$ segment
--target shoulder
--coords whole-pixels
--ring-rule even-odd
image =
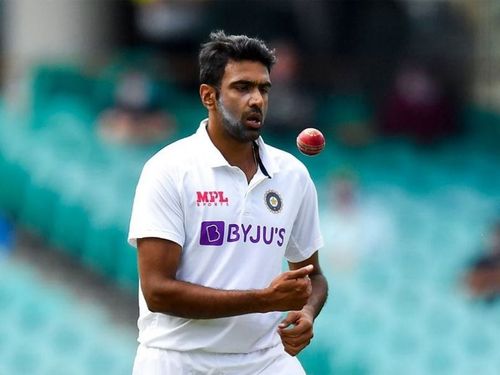
[[[158,172],[160,171],[177,170],[183,168],[192,164],[197,154],[195,151],[198,147],[198,143],[195,135],[191,135],[191,136],[178,140],[164,147],[151,157],[144,165],[144,171],[149,171],[153,170]]]
[[[309,172],[306,166],[296,157],[290,153],[276,147],[272,146],[266,144],[266,149],[269,156],[273,161],[280,173],[286,174],[287,176],[291,176],[296,175],[299,177],[305,177],[310,178]]]

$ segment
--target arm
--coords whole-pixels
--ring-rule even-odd
[[[311,257],[304,261],[297,263],[293,263],[289,262],[289,266],[290,270],[297,270],[307,265],[312,264],[314,268],[312,272],[309,275],[312,286],[312,293],[303,309],[308,311],[314,320],[319,315],[326,301],[328,294],[328,286],[327,281],[322,272],[319,262],[318,252],[315,252]]]
[[[308,300],[311,292],[310,281],[306,276],[312,271],[312,267],[306,267],[283,273],[273,280],[267,288],[258,290],[247,290],[243,291],[215,289],[182,281],[176,279],[176,274],[179,264],[182,250],[181,246],[173,242],[157,238],[144,238],[138,240],[138,258],[141,286],[148,308],[154,312],[159,312],[175,316],[194,319],[209,319],[226,317],[252,313],[263,313],[273,311],[285,311],[302,308]]]
[[[296,355],[309,344],[313,336],[313,324],[314,320],[319,314],[327,298],[328,292],[328,286],[327,281],[322,272],[319,263],[318,252],[315,252],[312,256],[304,261],[297,263],[289,263],[290,270],[296,270],[308,264],[312,264],[314,268],[310,275],[312,290],[311,294],[307,302],[301,310],[289,312],[285,319],[281,323],[278,328],[286,352],[293,356]],[[294,326],[289,328],[292,324]]]

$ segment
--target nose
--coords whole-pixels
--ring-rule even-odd
[[[263,107],[264,103],[264,98],[262,94],[258,88],[254,88],[251,93],[249,101],[249,106],[251,107],[256,106],[261,109]]]

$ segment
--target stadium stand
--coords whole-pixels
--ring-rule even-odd
[[[470,108],[464,118],[470,130],[467,136],[424,150],[405,140],[383,140],[355,150],[329,141],[324,152],[315,158],[308,158],[296,152],[294,136],[290,135],[268,141],[287,149],[305,162],[317,184],[321,202],[328,200],[328,180],[333,172],[347,165],[359,176],[363,193],[383,203],[395,218],[398,236],[394,248],[365,258],[350,273],[338,274],[325,266],[331,289],[330,300],[317,321],[315,341],[300,357],[310,375],[397,374],[500,374],[500,326],[498,318],[500,304],[486,306],[469,300],[461,288],[461,278],[467,263],[474,256],[485,229],[500,209],[500,149],[498,145],[499,117]],[[132,292],[137,288],[135,253],[125,242],[134,187],[144,161],[160,148],[161,144],[135,148],[106,145],[99,141],[91,125],[100,105],[89,101],[96,87],[106,85],[67,67],[61,68],[44,66],[36,70],[33,82],[34,99],[31,116],[22,117],[0,106],[0,210],[20,225],[38,234],[50,244]],[[77,310],[73,297],[40,282],[34,270],[0,263],[0,374],[52,374],[56,373],[75,374],[128,374],[136,340],[106,329],[106,318],[101,312]],[[179,93],[173,106],[180,129],[167,143],[190,133],[204,114],[197,100]],[[328,216],[328,205],[321,203],[321,216]],[[328,259],[330,250],[327,243],[321,257]]]
[[[120,329],[101,308],[81,299],[66,288],[49,281],[41,275],[35,267],[13,261],[0,263],[0,349],[0,373],[12,375],[23,374],[129,374],[131,370],[132,360],[136,349],[134,331]]]

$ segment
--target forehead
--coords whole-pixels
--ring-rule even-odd
[[[270,82],[269,73],[265,65],[259,62],[246,60],[240,61],[229,60],[226,65],[222,81],[222,86],[238,81],[247,81],[259,83],[266,83]]]

